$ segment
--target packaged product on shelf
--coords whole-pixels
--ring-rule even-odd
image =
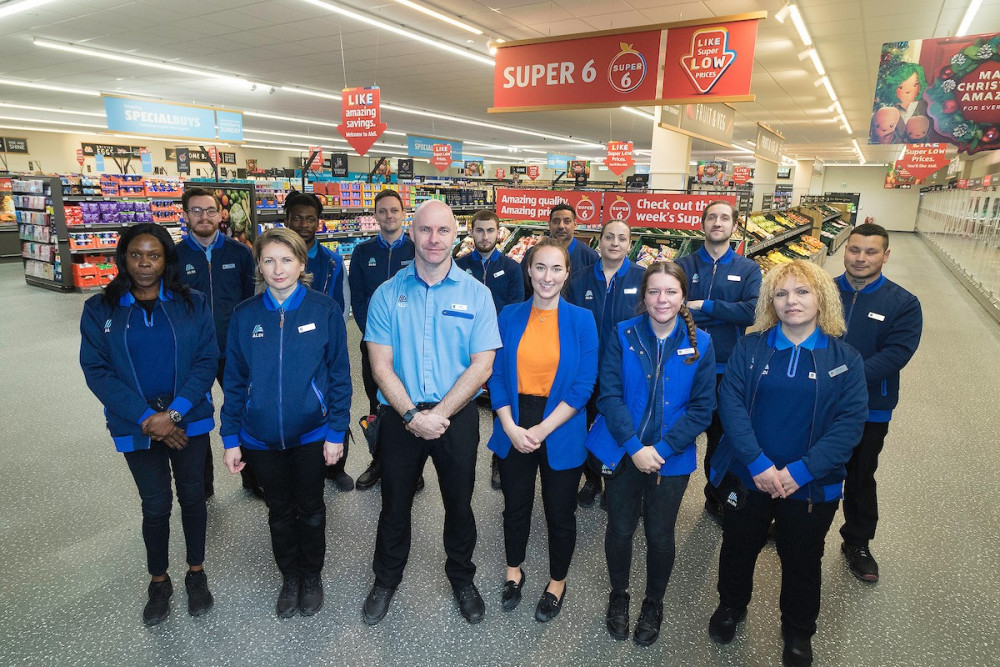
[[[468,236],[460,242],[457,250],[453,256],[457,258],[471,253],[475,246],[474,240],[472,236]]]
[[[540,234],[536,235],[529,234],[521,237],[515,244],[506,254],[519,263],[523,260],[524,256],[528,250],[539,242],[543,238]]]

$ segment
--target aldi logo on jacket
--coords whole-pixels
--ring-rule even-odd
[[[264,338],[264,333],[263,328],[261,324],[258,324],[254,326],[251,338]]]

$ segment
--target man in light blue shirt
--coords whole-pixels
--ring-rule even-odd
[[[381,407],[379,445],[382,464],[382,500],[373,565],[376,580],[363,606],[363,620],[371,626],[383,620],[406,565],[411,541],[411,508],[418,481],[428,456],[432,459],[438,474],[445,510],[444,544],[447,557],[445,569],[462,614],[469,623],[479,623],[485,614],[485,605],[473,581],[476,568],[472,560],[477,534],[471,503],[479,438],[479,412],[472,400],[491,373],[495,352],[501,345],[495,309],[490,290],[453,264],[450,253],[458,231],[452,209],[439,200],[428,200],[415,211],[410,234],[415,245],[415,261],[379,287],[370,301],[365,334]]]

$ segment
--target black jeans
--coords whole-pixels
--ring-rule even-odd
[[[207,518],[204,483],[204,463],[209,434],[189,437],[187,446],[180,450],[173,450],[160,441],[152,440],[150,449],[124,453],[125,458],[136,484],[141,499],[142,513],[142,532],[147,554],[147,566],[150,576],[166,574],[168,567],[169,522],[173,503],[171,484],[171,469],[176,487],[186,545],[186,561],[191,566],[201,565],[204,561]]]
[[[703,462],[703,468],[707,481],[704,488],[704,492],[706,499],[721,503],[719,489],[712,485],[710,479],[710,462],[724,433],[719,415],[718,408],[713,413],[711,422],[709,426],[705,431],[706,435],[707,444],[705,456]],[[718,374],[716,384],[716,398],[718,404],[718,390],[724,375]]]
[[[819,614],[821,582],[821,560],[824,552],[825,538],[839,505],[838,501],[812,504],[800,500],[772,499],[767,495],[754,489],[749,491],[746,505],[737,511],[724,504],[723,539],[720,555],[718,591],[722,605],[737,608],[747,607],[752,597],[754,571],[758,555],[766,543],[770,522],[775,522],[775,541],[781,565],[781,583],[780,602],[782,630],[794,636],[809,638],[816,632],[816,620]]]
[[[866,422],[862,437],[847,465],[847,476],[845,483],[843,507],[845,522],[839,531],[845,543],[857,546],[868,546],[870,540],[874,539],[878,520],[878,509],[875,474],[878,466],[878,458],[888,431],[888,423]]]
[[[407,431],[400,415],[393,408],[384,409],[379,435],[382,471],[381,488],[382,509],[379,517],[373,567],[377,585],[393,589],[399,585],[410,552],[412,527],[411,520],[412,505],[418,481],[428,457],[432,459],[437,472],[445,511],[443,543],[447,557],[445,571],[454,589],[458,590],[472,584],[476,568],[472,560],[477,538],[476,524],[471,505],[479,440],[479,419],[477,406],[471,402],[450,418],[450,425],[442,436],[434,440],[424,440]]]
[[[508,567],[518,567],[524,562],[530,527],[535,491],[536,474],[540,477],[542,498],[548,536],[549,569],[551,580],[560,581],[566,578],[575,547],[577,531],[576,523],[577,493],[581,471],[580,467],[557,471],[550,467],[547,454],[547,443],[543,441],[538,449],[528,454],[521,453],[512,447],[506,457],[500,460],[500,474],[505,503],[503,518],[506,563]],[[529,428],[542,422],[546,401],[545,397],[519,395],[519,426]]]
[[[244,457],[253,465],[264,493],[269,513],[269,524],[275,561],[283,577],[302,575],[318,575],[323,567],[326,548],[325,530],[326,524],[326,508],[324,499],[325,465],[323,454],[323,441],[281,450],[243,450]]]
[[[633,538],[641,515],[644,519],[644,527],[647,544],[646,572],[647,576],[645,596],[655,600],[662,600],[671,575],[675,556],[675,525],[678,512],[690,475],[664,476],[638,471],[630,457],[626,455],[619,465],[618,474],[605,482],[608,504],[608,520],[605,538],[605,551],[612,588],[621,591],[628,590],[633,550]]]

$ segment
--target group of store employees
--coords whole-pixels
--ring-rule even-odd
[[[780,605],[785,664],[810,665],[820,598],[820,562],[847,476],[845,552],[852,573],[872,582],[867,543],[874,534],[874,468],[898,394],[899,372],[915,351],[921,327],[919,302],[880,272],[889,255],[886,230],[868,223],[853,231],[845,255],[846,273],[836,282],[812,262],[796,261],[773,267],[762,281],[732,256],[729,241],[738,216],[729,202],[713,202],[702,214],[707,239],[689,274],[680,263],[655,262],[643,272],[624,257],[631,231],[620,220],[603,226],[597,263],[575,267],[565,234],[542,239],[525,259],[530,299],[497,305],[497,278],[510,269],[495,255],[495,215],[476,215],[477,250],[466,270],[450,257],[458,226],[448,205],[432,199],[417,208],[409,235],[414,256],[375,289],[364,313],[364,339],[377,392],[381,500],[373,562],[374,582],[362,606],[363,621],[372,626],[385,618],[409,558],[412,504],[428,457],[437,470],[444,507],[445,570],[462,616],[471,624],[483,620],[486,606],[474,582],[477,530],[471,506],[479,437],[477,398],[486,382],[496,419],[488,447],[498,456],[506,568],[498,598],[503,611],[514,611],[521,599],[536,481],[539,477],[548,539],[549,578],[533,611],[538,622],[550,621],[562,610],[575,545],[578,486],[589,454],[601,469],[608,512],[605,551],[611,588],[605,619],[610,636],[648,646],[657,640],[675,551],[675,521],[690,475],[697,467],[695,438],[718,418],[721,432],[707,471],[721,504],[723,528],[718,580],[719,604],[709,621],[709,635],[718,643],[731,642],[750,604],[756,560],[772,529],[782,570]],[[267,503],[273,554],[284,581],[275,606],[279,617],[315,614],[323,604],[326,513],[323,491],[327,468],[342,461],[352,393],[343,309],[325,290],[309,289],[312,246],[297,227],[313,225],[314,201],[300,197],[292,209],[301,219],[259,235],[252,250],[259,292],[236,306],[228,323],[221,431],[225,465],[233,475],[251,465]],[[151,580],[143,618],[150,626],[167,618],[172,591],[167,559],[173,476],[181,509],[189,569],[185,579],[190,614],[205,614],[214,605],[203,566],[206,528],[205,451],[214,422],[211,388],[220,367],[216,323],[208,297],[181,281],[178,251],[161,226],[142,223],[124,231],[116,251],[117,278],[83,307],[81,361],[88,385],[105,407],[108,428],[132,473],[142,501],[142,530]],[[633,539],[641,516],[647,543],[646,584],[639,616],[631,633],[629,584]],[[727,363],[718,366],[719,339],[725,339]],[[400,237],[386,239],[386,261]],[[322,282],[337,280],[335,262]],[[202,249],[225,247],[206,237]]]

